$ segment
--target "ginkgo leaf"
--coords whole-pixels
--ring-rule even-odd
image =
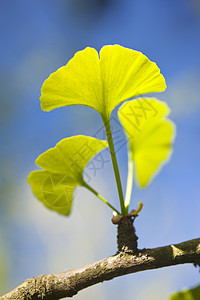
[[[75,182],[70,182],[69,178],[64,174],[58,174],[40,170],[38,171],[34,171],[29,174],[28,181],[31,186],[33,192],[36,197],[45,204],[45,206],[52,210],[56,211],[61,214],[65,215],[69,215],[71,209],[74,191],[77,185]]]
[[[104,119],[109,119],[112,110],[121,102],[139,95],[148,93],[164,91],[166,87],[165,80],[156,64],[150,60],[140,52],[136,51],[117,45],[105,46],[101,49],[100,54],[93,48],[88,47],[81,51],[77,52],[73,58],[69,61],[67,65],[60,68],[46,79],[42,87],[41,94],[41,109],[48,111],[59,107],[71,105],[84,105],[89,106],[98,111]]]
[[[69,215],[73,199],[74,189],[78,186],[84,186],[83,174],[85,166],[86,166],[92,157],[107,146],[107,142],[90,137],[80,135],[61,140],[55,147],[48,150],[39,156],[36,161],[36,164],[44,169],[42,170],[31,172],[28,177],[28,181],[32,188],[33,194],[50,209],[54,210],[61,214]]]
[[[175,126],[174,126],[173,122],[165,118],[171,112],[166,104],[154,98],[147,98],[145,99],[141,98],[139,99],[127,102],[120,107],[118,114],[120,120],[127,136],[129,147],[129,160],[133,160],[135,167],[136,182],[142,187],[145,187],[151,180],[170,156],[172,148],[172,144],[174,137]]]
[[[192,289],[188,290],[188,289],[181,292],[176,293],[169,298],[169,300],[199,300],[200,298],[200,285]]]

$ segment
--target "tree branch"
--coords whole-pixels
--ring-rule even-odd
[[[147,270],[187,263],[192,263],[196,265],[200,265],[200,238],[184,242],[179,244],[151,249],[138,250],[136,255],[121,252],[115,255],[96,262],[78,269],[73,270],[63,273],[47,275],[44,275],[27,280],[15,289],[7,294],[0,297],[0,300],[11,299],[19,300],[28,299],[60,299],[66,297],[71,297],[83,289],[103,281],[112,279],[116,277]]]

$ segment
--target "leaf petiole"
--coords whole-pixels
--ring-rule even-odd
[[[129,149],[128,154],[128,169],[127,184],[126,188],[125,203],[125,211],[127,215],[128,213],[128,209],[130,204],[132,191],[133,184],[134,170],[134,162],[131,157],[131,153]]]
[[[112,161],[115,177],[118,191],[120,203],[121,211],[121,213],[124,217],[125,215],[125,210],[123,193],[122,188],[120,176],[118,165],[115,152],[114,146],[111,129],[110,124],[110,119],[105,119],[102,115],[102,119],[105,127],[107,139],[110,151],[110,153]]]
[[[89,190],[94,194],[109,207],[119,215],[120,215],[120,212],[116,209],[105,199],[95,190],[89,185],[84,181],[83,182],[83,186]]]

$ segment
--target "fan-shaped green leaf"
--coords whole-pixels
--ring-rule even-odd
[[[28,179],[33,191],[34,195],[49,208],[56,211],[61,214],[68,215],[70,214],[74,190],[78,186],[84,186],[83,173],[84,169],[92,157],[107,146],[107,142],[99,140],[95,138],[83,136],[73,136],[75,137],[66,138],[60,141],[55,147],[48,150],[39,156],[36,161],[36,164],[44,170],[35,171],[30,173]]]
[[[200,298],[200,286],[198,286],[190,290],[186,290],[181,292],[179,292],[175,294],[170,297],[170,300],[199,300]]]
[[[51,74],[49,78],[44,82],[41,92],[41,108],[46,111],[49,111],[56,108],[69,105],[84,105],[89,106],[96,110],[106,119],[108,119],[113,109],[121,102],[139,95],[148,93],[164,91],[166,87],[165,80],[156,64],[150,61],[146,56],[139,52],[117,45],[105,46],[100,50],[100,59],[96,50],[89,47],[76,53],[74,57],[69,61],[67,65],[62,67],[55,72]]]
[[[137,182],[141,187],[145,187],[160,169],[169,157],[171,152],[174,135],[174,123],[165,118],[169,114],[170,110],[166,104],[154,98],[147,98],[145,99],[141,98],[139,99],[127,102],[120,107],[118,114],[120,120],[126,133],[129,144],[129,160],[134,160],[136,177]]]

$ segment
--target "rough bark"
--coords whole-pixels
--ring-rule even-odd
[[[60,299],[66,297],[71,297],[79,292],[78,291],[106,280],[110,280],[116,277],[147,270],[188,263],[192,263],[196,265],[200,265],[200,238],[174,245],[172,245],[151,249],[138,250],[136,254],[130,254],[126,252],[121,252],[115,255],[96,262],[78,269],[58,274],[44,275],[27,280],[19,286],[16,289],[1,297],[0,300],[11,299],[19,300],[28,299]]]
[[[128,216],[121,218],[118,223],[117,234],[118,253],[123,252],[129,253],[136,254],[138,250],[137,247],[137,243],[138,237],[136,236],[135,229],[133,225],[134,218],[130,216]]]

